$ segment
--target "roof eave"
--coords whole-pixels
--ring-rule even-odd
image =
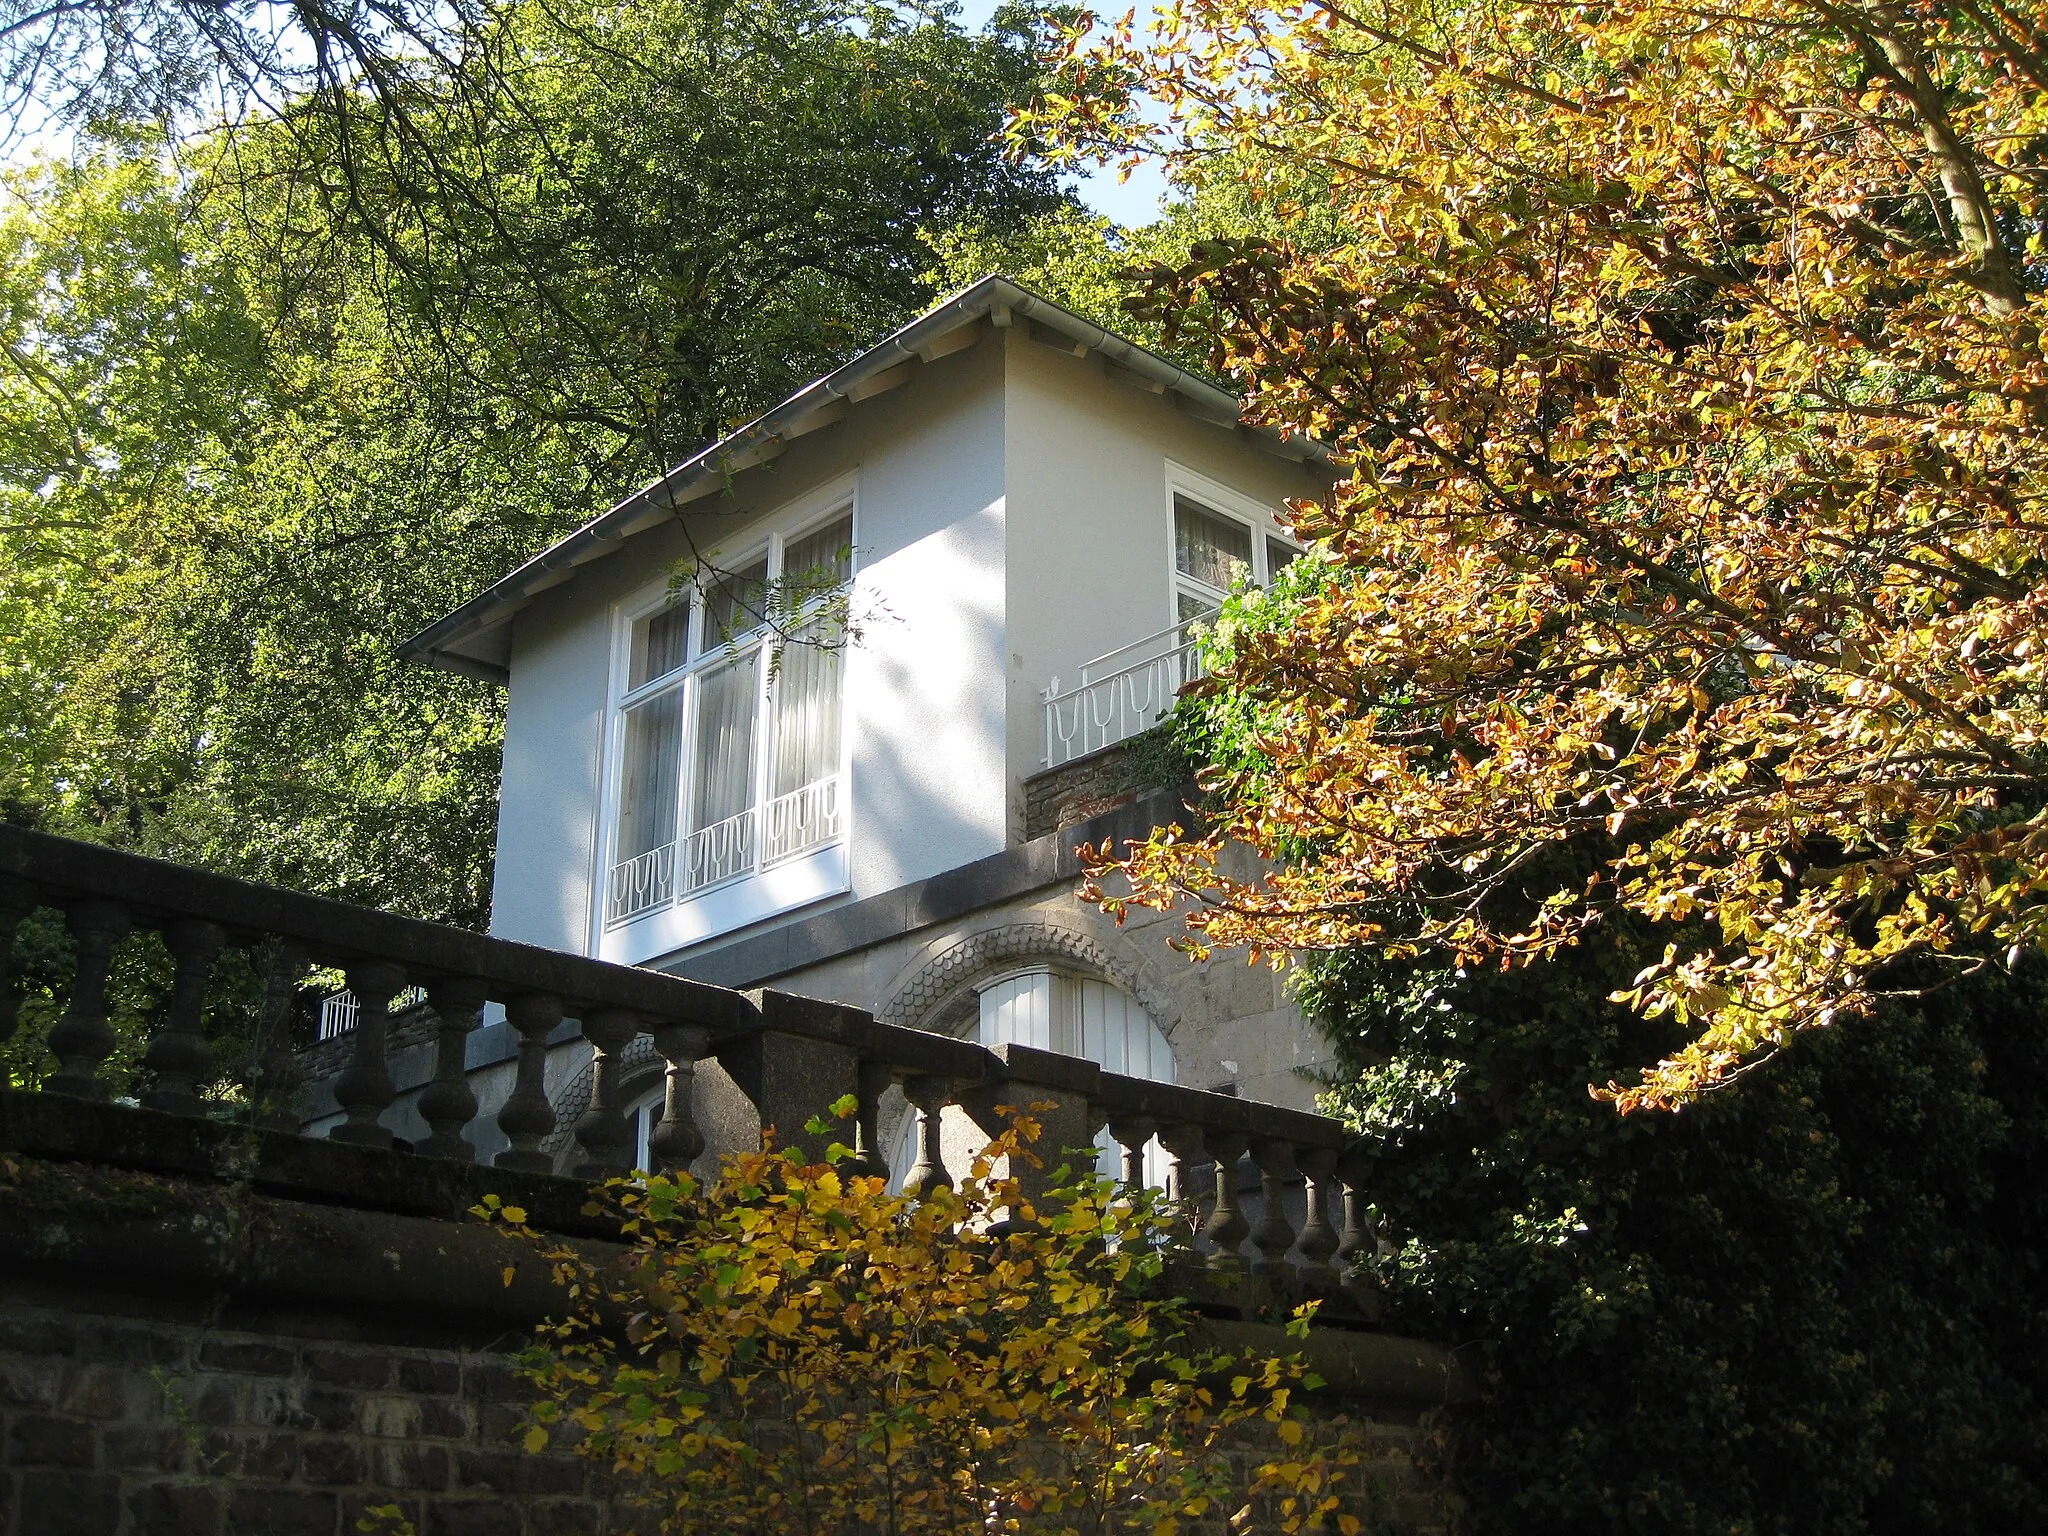
[[[1055,328],[1091,350],[1179,395],[1216,418],[1238,421],[1242,405],[1236,397],[1167,360],[999,276],[991,276],[950,297],[840,368],[799,390],[771,410],[697,454],[556,543],[397,647],[402,658],[503,684],[509,675],[507,667],[454,649],[462,638],[511,618],[501,611],[567,579],[571,570],[679,512],[682,495],[713,475],[729,475],[751,466],[750,456],[772,447],[785,429],[854,391],[861,383],[919,356],[922,349],[961,326],[991,315],[1002,325],[1017,315]],[[1310,438],[1287,438],[1269,428],[1248,429],[1307,460],[1329,462],[1329,450]]]

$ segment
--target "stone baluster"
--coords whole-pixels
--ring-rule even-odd
[[[17,1005],[12,984],[12,955],[15,936],[20,924],[37,909],[39,903],[35,888],[27,882],[8,876],[0,876],[0,1043],[4,1043],[14,1035],[17,1025]]]
[[[952,1188],[952,1180],[944,1165],[942,1139],[942,1112],[950,1097],[952,1084],[942,1076],[918,1074],[905,1078],[904,1091],[917,1116],[917,1158],[905,1176],[904,1192],[915,1197],[927,1196],[938,1188]]]
[[[589,1106],[576,1122],[573,1133],[584,1154],[573,1170],[575,1178],[597,1180],[620,1176],[631,1171],[634,1151],[619,1099],[620,1058],[641,1031],[642,1021],[634,1014],[612,1009],[592,1010],[582,1021],[582,1033],[593,1049],[593,1087]]]
[[[1199,1175],[1208,1167],[1203,1127],[1190,1122],[1175,1122],[1160,1126],[1156,1133],[1173,1162],[1169,1177],[1168,1196],[1181,1213],[1175,1226],[1185,1235],[1175,1246],[1183,1254],[1192,1253],[1200,1231],[1199,1203],[1204,1193]]]
[[[1294,1166],[1294,1151],[1291,1142],[1276,1138],[1259,1138],[1252,1145],[1252,1156],[1261,1176],[1261,1215],[1249,1236],[1261,1255],[1253,1267],[1255,1273],[1267,1277],[1284,1276],[1290,1272],[1286,1256],[1295,1243],[1295,1230],[1285,1210],[1286,1178]]]
[[[1340,1241],[1335,1251],[1340,1277],[1348,1285],[1353,1283],[1356,1270],[1373,1252],[1365,1195],[1355,1182],[1348,1178],[1343,1183],[1343,1226]]]
[[[107,1019],[105,993],[114,947],[129,932],[130,922],[126,909],[116,903],[95,899],[76,902],[67,909],[67,923],[76,947],[76,973],[66,1012],[50,1033],[48,1043],[60,1066],[45,1085],[46,1091],[103,1102],[109,1093],[98,1077],[100,1066],[119,1042]]]
[[[1371,1209],[1358,1177],[1348,1169],[1342,1173],[1344,1194],[1344,1230],[1337,1252],[1339,1281],[1356,1302],[1365,1321],[1377,1321],[1384,1311],[1384,1299],[1379,1279],[1367,1263],[1377,1252]]]
[[[163,937],[176,965],[167,1016],[152,1036],[142,1063],[154,1078],[140,1100],[145,1107],[179,1114],[200,1115],[205,1105],[197,1090],[214,1075],[214,1054],[203,1033],[205,992],[211,968],[225,941],[224,931],[216,924],[198,919],[180,919],[163,928]]]
[[[1304,1175],[1307,1212],[1305,1221],[1296,1241],[1296,1246],[1304,1261],[1304,1277],[1324,1285],[1335,1283],[1336,1274],[1329,1262],[1339,1245],[1338,1235],[1328,1222],[1327,1197],[1339,1156],[1335,1147],[1297,1150],[1295,1162]]]
[[[389,1071],[387,1048],[390,1002],[406,984],[405,968],[392,962],[374,960],[354,962],[345,968],[345,978],[359,1005],[348,1064],[336,1080],[334,1093],[347,1118],[330,1129],[329,1139],[369,1147],[390,1148],[396,1140],[392,1131],[381,1123],[381,1116],[396,1098],[396,1086]]]
[[[477,1150],[463,1134],[480,1107],[466,1075],[467,1039],[478,1026],[487,996],[487,985],[477,978],[444,977],[433,980],[427,988],[429,1004],[437,1017],[435,1075],[418,1100],[419,1113],[432,1129],[417,1149],[425,1154],[461,1162],[475,1162]]]
[[[881,1149],[877,1124],[881,1097],[895,1080],[896,1072],[890,1062],[864,1058],[857,1071],[854,1169],[860,1174],[886,1180],[890,1174],[886,1157]]]
[[[1130,1116],[1113,1116],[1109,1122],[1110,1135],[1121,1149],[1121,1183],[1126,1190],[1134,1194],[1144,1188],[1146,1183],[1144,1168],[1146,1147],[1158,1130],[1156,1122],[1142,1117]]]
[[[564,1008],[560,999],[540,994],[526,994],[507,1001],[507,1016],[519,1037],[516,1075],[513,1090],[498,1115],[498,1125],[510,1145],[495,1156],[494,1166],[522,1172],[547,1173],[553,1170],[553,1160],[541,1144],[556,1125],[556,1116],[546,1094],[545,1074],[548,1037],[563,1019]]]
[[[1246,1150],[1248,1138],[1242,1132],[1208,1130],[1203,1137],[1216,1168],[1215,1201],[1201,1235],[1215,1246],[1207,1259],[1211,1268],[1234,1269],[1240,1264],[1239,1247],[1250,1232],[1250,1225],[1240,1209],[1238,1193],[1238,1164]]]
[[[698,1026],[665,1022],[652,1028],[654,1047],[666,1063],[663,1116],[650,1135],[650,1160],[657,1166],[652,1170],[673,1173],[687,1170],[705,1149],[706,1140],[694,1117],[695,1066],[708,1049],[709,1031]]]
[[[294,1035],[301,1005],[300,984],[310,964],[307,948],[297,941],[282,938],[271,941],[263,966],[267,990],[258,1023],[253,1091],[256,1127],[296,1135],[301,1127],[296,1101],[305,1077],[296,1052]]]

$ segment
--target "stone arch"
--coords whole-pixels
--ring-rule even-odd
[[[1143,966],[1084,932],[1042,920],[1003,922],[942,942],[899,975],[877,1014],[879,1022],[941,1033],[956,1033],[973,1010],[976,984],[998,970],[1036,961],[1055,963],[1111,983],[1136,998],[1171,1043],[1178,1032],[1181,1014],[1173,999],[1148,976]]]

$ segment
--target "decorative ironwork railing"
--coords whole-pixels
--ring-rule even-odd
[[[841,833],[841,778],[836,774],[769,801],[766,807],[766,842],[762,862],[769,865],[835,841]]]
[[[320,999],[316,1033],[317,1039],[323,1041],[336,1038],[356,1028],[360,1017],[360,1002],[352,991],[343,988]],[[402,1013],[426,1001],[425,989],[411,985],[391,1000],[390,1012]]]
[[[691,833],[686,841],[684,892],[693,892],[751,871],[755,866],[756,812],[751,808]]]
[[[667,903],[674,894],[676,845],[672,842],[615,865],[610,873],[607,895],[607,920],[613,922],[623,921]]]
[[[613,866],[607,882],[606,922],[613,926],[655,911],[674,900],[832,844],[842,833],[843,779],[835,774],[689,833],[682,839]]]
[[[1170,711],[1181,689],[1202,675],[1200,648],[1190,627],[1215,615],[1211,610],[1083,663],[1078,682],[1064,689],[1056,676],[1044,693],[1044,767],[1057,767],[1132,737],[1158,723]]]
[[[400,1096],[386,1056],[394,1000],[419,987],[434,1018],[434,1073],[409,1102],[429,1133],[409,1144],[414,1153],[472,1163],[479,1103],[464,1069],[467,1046],[488,1002],[500,1003],[518,1041],[515,1082],[496,1116],[495,1166],[533,1175],[559,1171],[545,1143],[557,1121],[546,1090],[549,1050],[566,1048],[559,1026],[571,1018],[594,1061],[592,1101],[574,1124],[573,1177],[597,1178],[630,1172],[637,1146],[621,1093],[621,1056],[644,1034],[665,1064],[666,1091],[648,1155],[664,1168],[688,1166],[706,1147],[693,1110],[696,1065],[715,1058],[784,1144],[814,1145],[807,1125],[823,1106],[850,1099],[854,1167],[888,1176],[877,1128],[883,1096],[899,1086],[916,1121],[904,1186],[919,1193],[950,1182],[940,1116],[951,1105],[991,1132],[1015,1109],[1032,1108],[1052,1149],[1087,1148],[1104,1127],[1121,1151],[1123,1180],[1143,1184],[1145,1148],[1156,1139],[1171,1159],[1169,1191],[1183,1203],[1187,1252],[1219,1271],[1288,1279],[1316,1295],[1364,1294],[1356,1264],[1376,1242],[1344,1128],[1321,1116],[1106,1071],[1090,1060],[1017,1045],[992,1047],[878,1022],[864,1010],[769,991],[739,992],[205,873],[92,845],[0,826],[0,1042],[17,1029],[12,959],[16,930],[38,910],[59,912],[77,955],[61,1018],[48,1034],[43,1093],[106,1103],[108,1063],[121,1043],[109,1019],[108,977],[123,947],[153,929],[175,968],[166,1004],[149,1025],[135,1113],[244,1118],[263,1130],[300,1133],[303,1078],[296,1047],[313,1034],[319,996],[303,987],[314,968],[340,969],[357,1004],[346,1065],[333,1086],[342,1117],[325,1136],[372,1149],[398,1146],[388,1119]],[[249,1005],[258,1049],[228,1100],[201,1095],[222,1080],[212,1035],[228,983],[217,963],[227,949],[246,950],[262,983]],[[1342,1222],[1330,1211],[1341,1190]]]

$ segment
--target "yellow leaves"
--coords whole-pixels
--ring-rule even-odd
[[[1204,707],[1250,766],[1206,781],[1219,813],[1207,832],[1096,858],[1091,889],[1114,911],[1181,910],[1191,956],[1362,946],[1528,964],[1591,932],[1615,906],[1722,936],[1714,953],[1624,995],[1699,1032],[1622,1104],[1674,1104],[1726,1080],[1791,1032],[1869,1006],[1888,962],[1911,953],[1944,960],[1967,929],[1991,954],[2031,933],[2048,879],[2048,852],[2019,849],[2011,879],[1951,889],[1948,863],[1988,822],[2042,802],[2048,729],[2048,369],[2039,340],[2042,299],[1991,276],[2000,248],[1960,231],[2032,229],[2048,110],[1937,8],[1900,21],[1945,88],[1943,132],[1988,191],[1978,200],[1929,158],[1922,104],[1866,79],[1860,22],[1739,4],[1703,31],[1696,7],[1638,0],[1623,8],[1446,12],[1427,43],[1343,18],[1207,2],[1093,60],[1181,105],[1154,131],[1189,170],[1224,158],[1245,187],[1316,183],[1314,248],[1215,253],[1155,281],[1148,299],[1165,316],[1216,316],[1218,358],[1253,383],[1260,420],[1318,432],[1354,474],[1307,520],[1330,579],[1283,614],[1249,604],[1219,626]],[[1885,873],[1854,890],[1814,885],[1818,848],[1866,853]],[[1541,850],[1576,841],[1600,866],[1543,886]],[[1944,234],[1905,232],[1887,220],[1942,186]],[[1272,873],[1239,879],[1223,854],[1237,844],[1265,856]],[[1198,110],[1170,93],[1195,74],[1212,83]]]

